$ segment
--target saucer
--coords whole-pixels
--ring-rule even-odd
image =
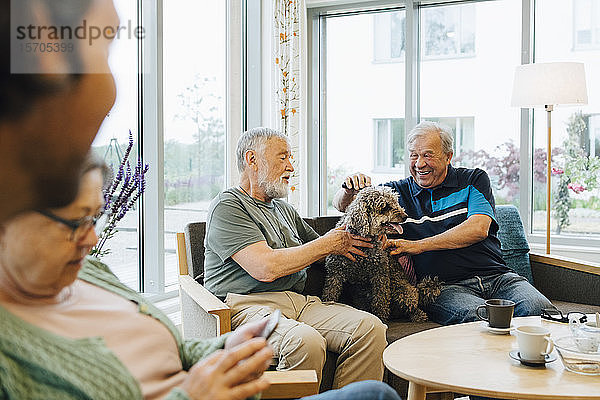
[[[510,357],[515,360],[520,361],[524,365],[532,367],[541,367],[548,363],[555,361],[557,358],[555,354],[550,354],[546,355],[544,360],[526,360],[521,358],[518,350],[514,350],[509,352]]]
[[[486,330],[491,333],[498,334],[509,334],[511,330],[515,329],[515,326],[511,324],[510,327],[506,328],[500,328],[490,327],[488,323],[484,321],[483,324]]]

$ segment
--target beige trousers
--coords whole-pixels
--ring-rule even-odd
[[[273,348],[278,370],[299,369],[315,369],[320,385],[322,370],[326,356],[326,349],[339,354],[332,388],[340,388],[350,383],[363,380],[383,380],[383,370],[382,353],[386,346],[386,326],[376,316],[343,304],[331,302],[322,302],[318,297],[301,295],[292,291],[258,293],[246,295],[228,294],[224,302],[232,309],[232,329],[247,322],[263,318],[277,309],[281,309],[282,317],[276,329],[269,339],[269,343]]]

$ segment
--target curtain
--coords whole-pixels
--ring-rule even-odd
[[[305,160],[306,144],[304,140],[306,136],[306,66],[306,25],[305,21],[306,9],[304,0],[274,0],[273,50],[272,54],[274,69],[273,89],[276,101],[276,107],[278,126],[276,128],[288,136],[292,152],[292,161],[295,171],[290,181],[290,192],[288,201],[298,209],[304,210],[307,204],[302,204],[302,198],[306,194],[302,184],[306,175]]]

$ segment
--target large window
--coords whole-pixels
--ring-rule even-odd
[[[326,83],[326,105],[327,115],[326,135],[327,181],[326,196],[328,213],[336,213],[331,204],[333,196],[340,186],[345,176],[358,171],[369,174],[377,181],[386,181],[398,176],[395,168],[403,163],[403,127],[401,122],[404,114],[404,63],[373,63],[372,57],[377,51],[376,28],[381,20],[389,20],[391,14],[400,15],[404,12],[384,12],[376,14],[365,14],[346,16],[339,16],[323,19],[327,29],[326,52],[327,56]],[[392,30],[400,35],[400,24]]]
[[[106,118],[93,145],[94,151],[116,170],[124,155],[130,130],[135,144],[129,158],[134,166],[139,155],[150,164],[150,170],[154,175],[148,179],[144,201],[128,212],[118,225],[116,234],[104,246],[111,251],[102,258],[123,282],[133,289],[155,293],[160,293],[177,288],[176,232],[182,232],[186,223],[204,220],[209,202],[225,186],[225,106],[227,33],[228,19],[227,2],[199,2],[191,0],[170,0],[166,2],[144,2],[143,8],[138,1],[114,0],[122,24],[143,25],[146,34],[141,41],[125,39],[113,41],[109,61],[116,81],[117,95],[115,105]],[[165,261],[157,260],[148,249],[156,247],[161,248],[163,243],[165,251],[155,251]],[[164,214],[164,226],[156,215]],[[153,83],[162,81],[163,85],[159,88]],[[156,36],[156,31],[162,31],[162,37]],[[161,188],[155,183],[164,181]]]
[[[164,164],[165,286],[177,283],[176,232],[182,232],[187,223],[205,220],[209,203],[216,194],[224,188],[225,154],[225,98],[226,76],[226,1],[170,0],[164,3]]]
[[[574,107],[557,105],[552,113],[552,165],[554,173],[552,177],[551,229],[553,234],[566,239],[584,236],[593,237],[600,234],[600,151],[600,94],[598,90],[600,83],[600,6],[597,1],[574,0],[570,1],[549,0],[536,2],[535,46],[536,62],[567,61],[584,62],[588,94],[588,105]],[[545,232],[546,188],[546,113],[542,108],[534,111],[533,164],[534,175],[532,191],[533,225],[534,232]]]
[[[418,45],[420,49],[419,119],[437,121],[451,128],[455,138],[455,165],[480,168],[487,169],[494,186],[498,203],[519,203],[519,110],[510,107],[509,101],[514,69],[521,61],[521,0],[500,0],[498,1],[421,8],[420,12]],[[327,172],[327,213],[335,213],[330,203],[344,176],[357,171],[369,174],[377,184],[405,177],[405,63],[390,63],[385,61],[404,60],[406,49],[406,13],[403,9],[383,12],[323,17],[322,22],[326,27],[325,57],[326,107],[325,125]],[[368,62],[372,53],[376,62]],[[350,88],[353,96],[347,95]]]
[[[117,89],[117,95],[115,104],[105,120],[93,144],[93,150],[98,156],[103,158],[112,168],[116,172],[122,160],[124,152],[128,144],[129,130],[133,135],[135,144],[129,159],[134,166],[137,161],[138,154],[138,132],[137,117],[138,113],[137,42],[124,37],[113,41],[110,50],[109,63],[114,76]],[[111,251],[101,259],[110,266],[118,277],[127,285],[136,290],[140,289],[139,258],[139,208],[137,206],[126,214],[117,226],[116,234],[107,242],[103,249]],[[137,25],[137,16],[136,3],[128,0],[115,0],[115,4],[120,20],[121,26],[126,26],[130,20],[133,26]]]
[[[424,8],[421,12],[421,24],[425,27],[421,31],[420,41],[423,48],[420,75],[420,120],[432,120],[450,127],[454,132],[455,144],[453,166],[479,167],[487,171],[494,186],[495,199],[498,204],[508,203],[519,204],[519,110],[510,107],[509,103],[511,86],[515,67],[520,64],[521,33],[520,0],[502,0],[464,5]],[[447,16],[455,16],[455,20],[471,21],[452,37],[478,37],[476,42],[469,39],[467,48],[461,45],[475,56],[466,58],[427,60],[427,48],[432,41],[431,27],[450,26]],[[446,43],[440,39],[439,45]]]
[[[594,0],[549,0],[524,2],[520,0],[495,0],[419,5],[413,10],[396,9],[382,10],[390,2],[374,3],[379,9],[370,11],[351,2],[339,6],[339,14],[332,8],[310,10],[309,14],[320,29],[313,42],[313,66],[320,66],[320,74],[313,74],[313,98],[320,102],[318,113],[324,154],[311,160],[325,160],[320,172],[327,179],[319,212],[335,213],[330,202],[344,176],[359,171],[371,175],[375,183],[407,176],[406,135],[419,120],[435,120],[451,127],[455,136],[454,166],[481,167],[489,173],[497,204],[514,204],[519,207],[533,248],[537,250],[544,240],[546,206],[552,207],[553,240],[560,254],[591,259],[600,241],[600,94],[600,3]],[[539,109],[529,113],[509,106],[515,68],[524,62],[578,61],[585,65],[589,104],[578,107],[556,106],[553,113],[552,186],[553,204],[545,205],[546,113]],[[583,254],[585,246],[591,249],[588,257]]]

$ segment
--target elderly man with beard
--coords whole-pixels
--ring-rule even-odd
[[[343,227],[337,228],[320,237],[283,198],[287,196],[289,179],[294,170],[290,160],[290,147],[286,136],[267,128],[255,128],[244,133],[237,144],[237,162],[241,176],[239,186],[230,188],[220,193],[212,202],[208,212],[205,245],[205,286],[232,308],[232,327],[251,321],[261,319],[280,308],[283,316],[269,342],[274,350],[278,370],[299,369],[315,369],[320,380],[327,349],[339,354],[333,387],[340,388],[352,382],[370,379],[381,380],[383,376],[382,353],[386,345],[386,326],[375,316],[342,304],[321,302],[319,297],[302,295],[306,279],[305,267],[329,254],[345,255],[350,258],[364,255],[360,247],[373,247],[367,239],[349,234]]]

